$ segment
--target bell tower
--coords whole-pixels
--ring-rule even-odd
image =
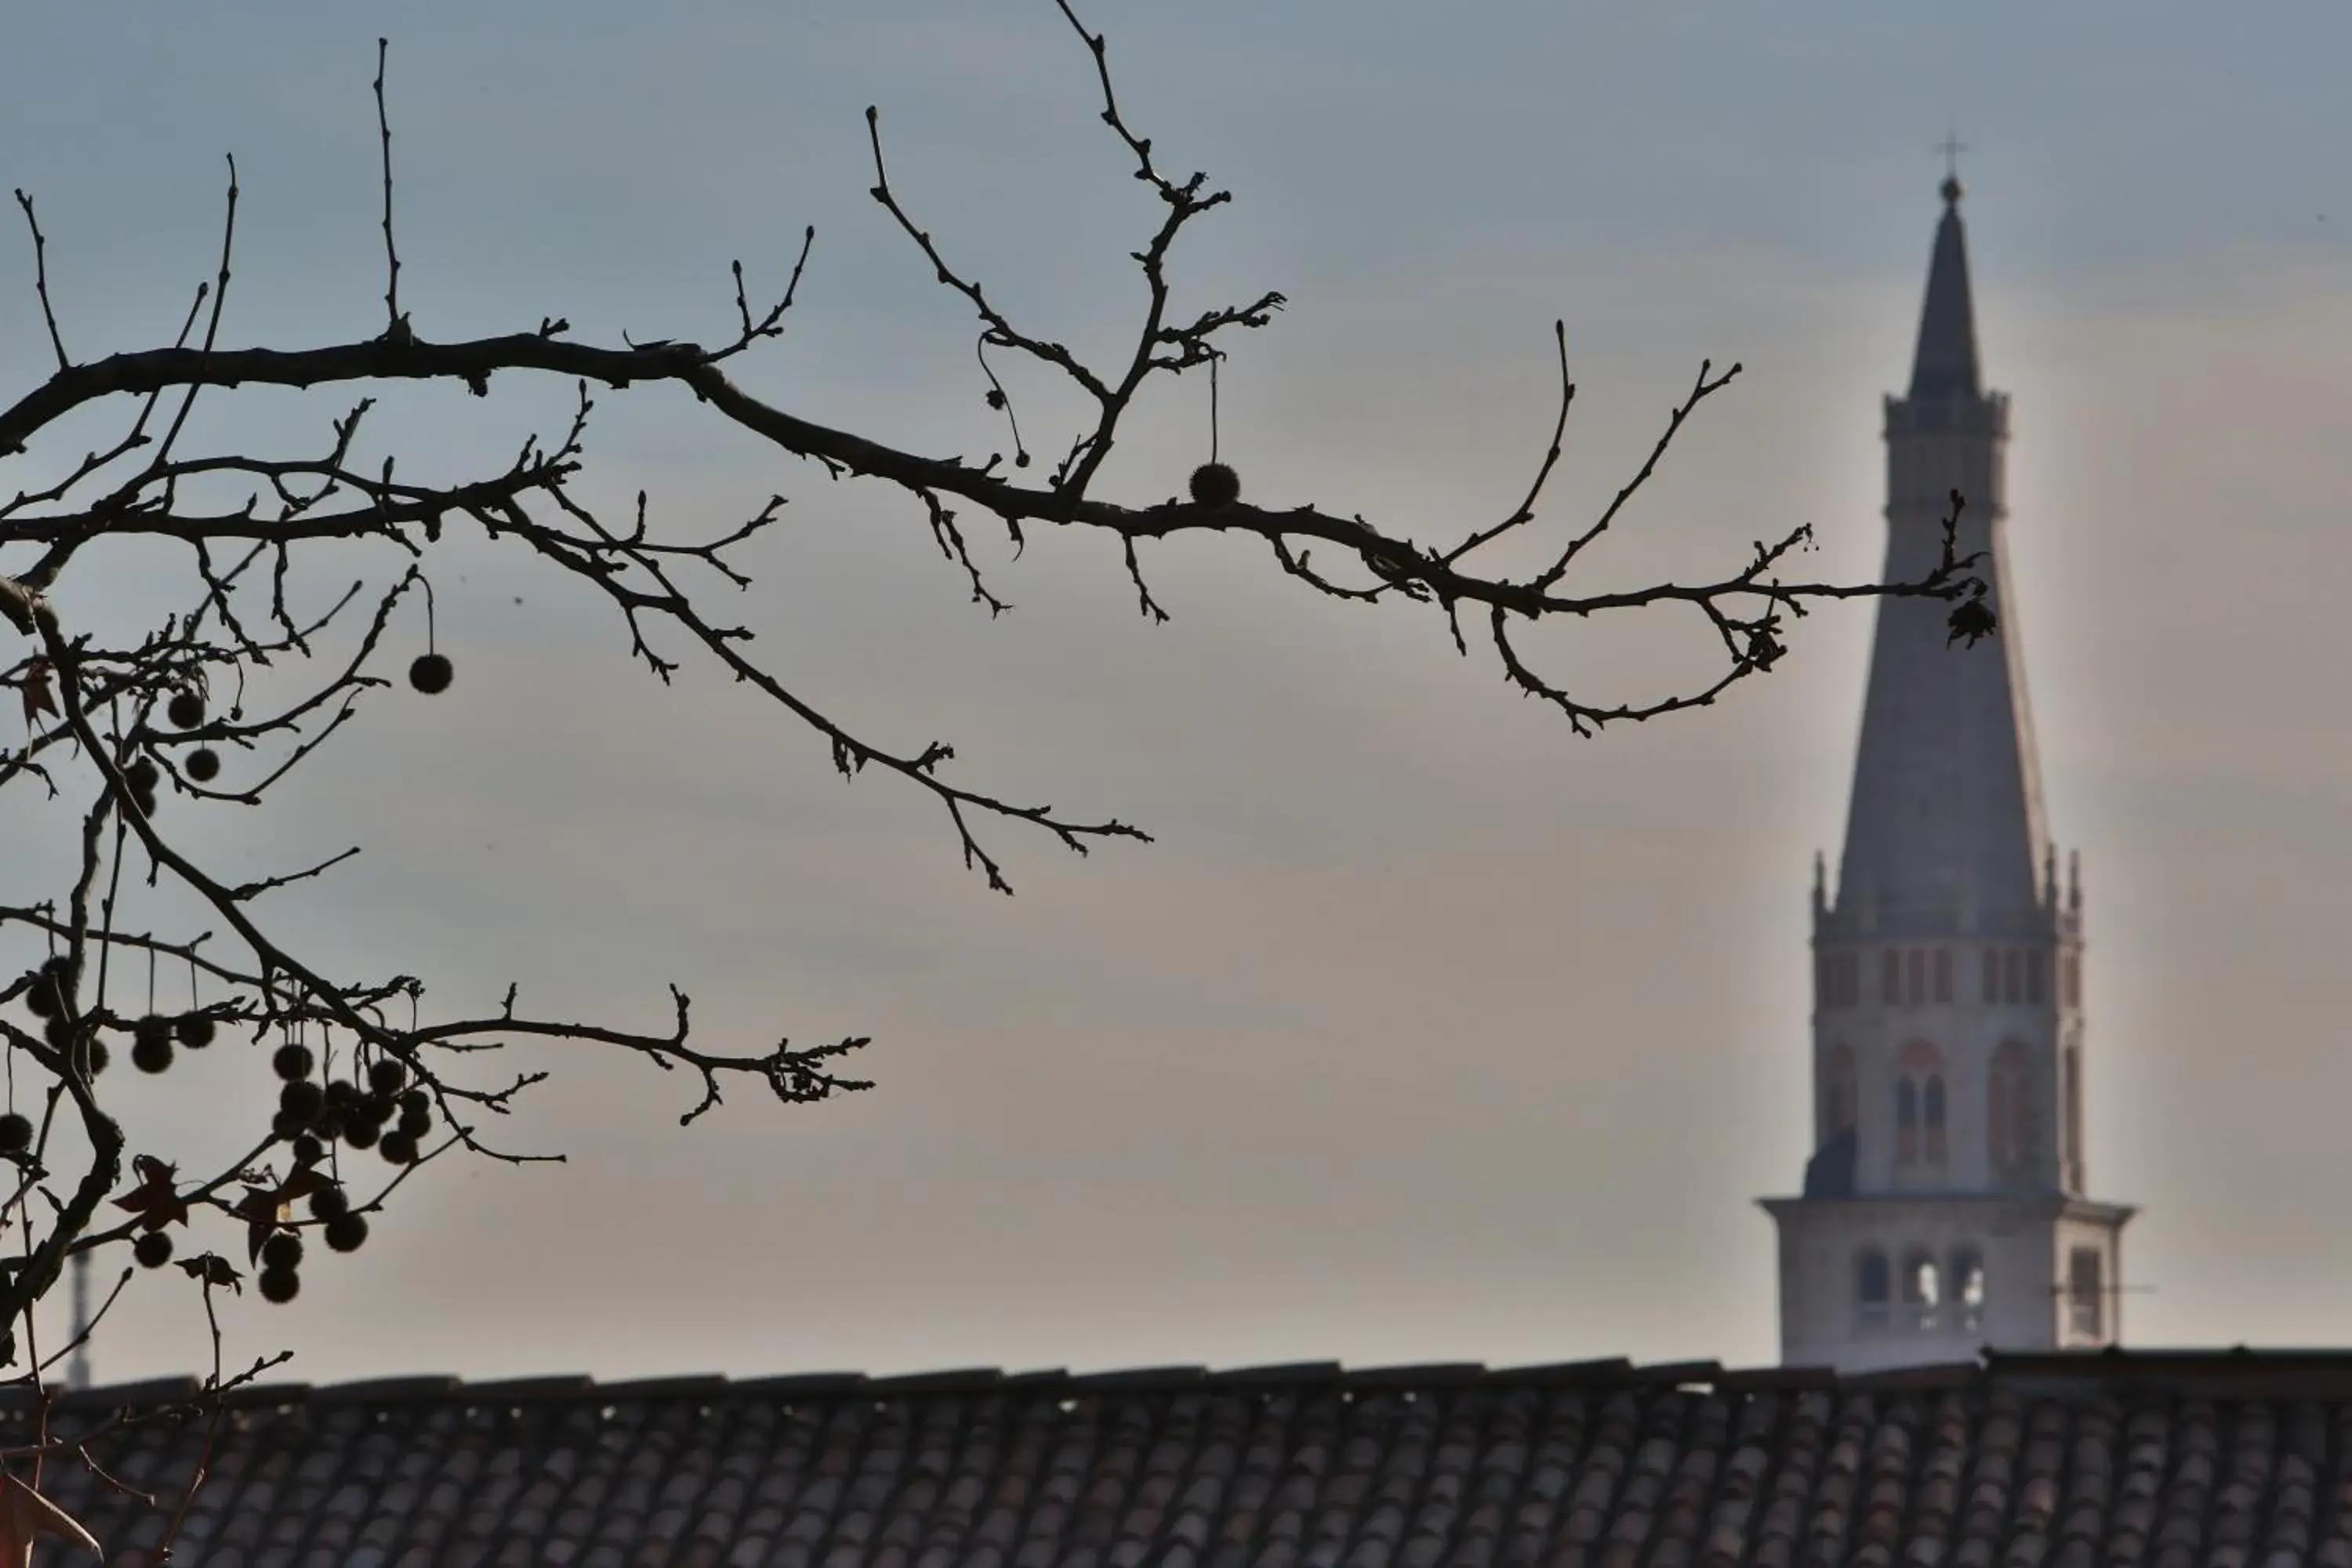
[[[1884,404],[1887,480],[1885,580],[1917,579],[1936,565],[1951,491],[1966,498],[1957,543],[1987,583],[2000,633],[1970,648],[1950,642],[1939,601],[1880,600],[1844,845],[1834,889],[1817,857],[1812,897],[1814,1146],[1800,1197],[1762,1200],[1778,1226],[1782,1361],[1861,1370],[1969,1358],[1986,1345],[2019,1350],[2102,1346],[2117,1341],[2121,1233],[2133,1210],[2088,1199],[2083,1140],[2082,890],[2073,857],[2064,885],[2045,825],[2005,537],[2004,457],[2010,401],[1981,384],[1957,174],[1946,178],[1909,388]]]

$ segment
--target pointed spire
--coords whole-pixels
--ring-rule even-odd
[[[1948,174],[1940,189],[1946,206],[1935,237],[1927,289],[1920,323],[1909,397],[1979,396],[1982,392],[1963,227],[1958,209],[1964,191],[1956,174]]]
[[[1946,179],[1910,397],[1888,403],[1889,484],[1887,581],[1913,580],[1932,569],[1941,552],[1941,518],[1953,489],[1967,496],[1957,544],[1978,562],[2002,621],[2000,637],[1970,649],[1949,643],[1942,606],[1931,600],[1886,600],[1880,605],[1837,903],[1857,921],[1872,905],[1886,929],[1999,930],[2055,909],[2054,868],[2048,864],[2037,764],[2003,540],[2000,455],[2006,434],[2006,400],[1980,386],[1956,178]]]

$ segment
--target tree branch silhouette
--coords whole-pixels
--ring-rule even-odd
[[[47,900],[10,889],[0,928],[38,957],[0,986],[0,1047],[39,1083],[42,1117],[0,1116],[0,1157],[18,1171],[0,1226],[0,1364],[24,1364],[33,1310],[75,1253],[123,1246],[150,1268],[176,1260],[211,1311],[253,1271],[266,1300],[291,1300],[310,1243],[347,1252],[415,1169],[451,1154],[523,1162],[483,1131],[543,1074],[487,1075],[505,1042],[553,1039],[630,1053],[688,1079],[690,1123],[745,1081],[792,1105],[869,1087],[840,1071],[865,1038],[744,1051],[708,1049],[690,1033],[690,999],[674,987],[666,1031],[518,1014],[430,1019],[413,975],[339,976],[310,957],[274,896],[326,879],[357,850],[238,880],[206,868],[173,820],[184,808],[257,807],[395,682],[383,644],[395,608],[432,587],[428,568],[456,526],[528,549],[541,571],[601,595],[636,658],[666,683],[695,661],[749,687],[827,747],[845,777],[877,770],[930,799],[990,889],[1011,892],[996,833],[1025,826],[1072,850],[1149,835],[1119,818],[1014,800],[961,775],[950,742],[884,743],[822,710],[749,651],[750,631],[713,614],[704,584],[751,585],[738,550],[779,520],[782,496],[699,538],[661,529],[642,492],[630,516],[606,517],[573,488],[587,464],[594,389],[676,387],[717,418],[826,473],[900,492],[993,615],[1009,607],[983,582],[958,521],[966,511],[997,520],[1018,544],[1034,523],[1116,537],[1142,615],[1166,618],[1143,580],[1143,549],[1189,532],[1247,537],[1270,549],[1277,569],[1316,595],[1440,616],[1465,655],[1465,612],[1481,613],[1505,679],[1559,711],[1580,734],[1708,703],[1777,662],[1790,622],[1816,603],[1894,595],[1947,602],[1957,638],[1991,631],[1981,583],[1955,548],[1958,497],[1937,567],[1916,582],[1844,583],[1784,576],[1811,533],[1797,526],[1703,580],[1589,591],[1571,579],[1650,479],[1693,414],[1739,374],[1704,366],[1650,454],[1604,511],[1526,574],[1489,566],[1496,543],[1538,530],[1575,394],[1560,326],[1559,416],[1522,500],[1499,521],[1441,520],[1423,538],[1337,501],[1272,510],[1242,498],[1232,474],[1165,500],[1103,494],[1105,466],[1153,380],[1218,363],[1234,334],[1269,327],[1284,295],[1178,311],[1171,268],[1183,234],[1231,199],[1202,172],[1176,176],[1118,106],[1106,39],[1054,0],[1092,62],[1106,124],[1159,211],[1132,258],[1145,288],[1130,340],[1103,365],[1015,321],[916,216],[888,176],[878,108],[866,111],[876,202],[977,321],[990,405],[1014,416],[992,352],[1067,381],[1087,407],[1041,478],[1014,424],[1014,459],[909,450],[753,395],[729,376],[726,363],[787,334],[815,237],[808,228],[782,294],[757,304],[732,263],[736,335],[726,342],[579,341],[562,316],[500,335],[436,342],[402,309],[383,41],[373,83],[382,158],[384,331],[367,339],[279,350],[224,342],[240,188],[230,160],[217,265],[171,344],[73,361],[51,300],[47,238],[21,191],[53,369],[0,407],[0,462],[24,456],[72,416],[128,403],[123,434],[0,504],[0,613],[20,643],[0,677],[22,696],[28,739],[0,756],[0,787],[39,788],[79,813],[74,881]],[[569,428],[550,445],[529,438],[505,468],[436,483],[353,458],[378,384],[446,383],[488,399],[495,377],[562,377],[577,393]],[[183,1178],[165,1128],[129,1128],[100,1080],[118,1054],[151,1074],[233,1035],[268,1058],[276,1087],[252,1106],[237,1158]],[[1704,627],[1722,663],[1690,689],[1641,700],[1572,686],[1522,653],[1518,628],[1679,607]],[[198,398],[260,386],[351,395],[316,455],[184,451]],[[182,606],[134,637],[111,643],[93,628],[110,583],[100,547],[137,540],[175,551],[185,573]],[[191,899],[209,930],[131,930],[118,895],[126,867]],[[294,557],[335,563],[350,585],[311,602],[290,574]],[[214,1249],[174,1257],[196,1226],[245,1233],[244,1267]],[[188,970],[191,1005],[163,1011],[151,994],[157,963]],[[453,666],[433,648],[405,671],[418,691],[446,689]],[[152,976],[145,1006],[126,994],[134,960]],[[251,488],[242,506],[201,498],[230,482]]]

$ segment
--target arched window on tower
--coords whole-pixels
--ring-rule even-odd
[[[1906,1255],[1901,1282],[1906,1325],[1916,1331],[1932,1331],[1938,1328],[1944,1282],[1933,1255],[1922,1249]]]
[[[1947,1102],[1944,1060],[1937,1047],[1925,1040],[1915,1040],[1905,1046],[1897,1057],[1895,1087],[1896,1158],[1897,1167],[1939,1166],[1947,1161]]]
[[[1825,1056],[1822,1072],[1822,1142],[1825,1143],[1854,1129],[1858,1107],[1854,1055],[1851,1047],[1842,1043],[1832,1046]]]
[[[1955,1248],[1949,1262],[1948,1294],[1956,1327],[1962,1332],[1976,1333],[1983,1329],[1985,1292],[1985,1271],[1981,1251],[1969,1244]]]
[[[2035,1159],[2036,1123],[2029,1055],[2023,1044],[2009,1039],[1997,1047],[1990,1061],[1988,1083],[1988,1160],[1996,1179],[2007,1183],[2017,1183],[2032,1176]]]
[[[1856,1268],[1858,1312],[1860,1322],[1864,1329],[1884,1329],[1888,1320],[1891,1292],[1891,1270],[1886,1254],[1874,1248],[1868,1248],[1858,1256]]]

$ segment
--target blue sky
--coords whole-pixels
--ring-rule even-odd
[[[710,676],[659,691],[593,607],[475,541],[454,542],[436,579],[459,685],[443,702],[386,701],[270,816],[200,829],[227,866],[367,844],[352,873],[295,907],[334,962],[418,968],[467,1009],[503,988],[653,1022],[677,977],[715,1031],[874,1036],[875,1094],[814,1111],[745,1103],[681,1134],[673,1084],[631,1064],[574,1059],[513,1136],[575,1154],[556,1170],[427,1174],[404,1218],[285,1312],[248,1310],[233,1350],[295,1346],[300,1376],[1215,1361],[1771,1357],[1771,1231],[1749,1198],[1794,1187],[1807,1143],[1804,903],[1812,849],[1839,841],[1869,617],[1822,616],[1783,670],[1717,711],[1579,743],[1420,620],[1303,600],[1257,552],[1208,542],[1146,556],[1172,625],[1142,626],[1113,552],[1057,536],[981,557],[1018,609],[992,626],[895,500],[835,486],[655,391],[602,397],[593,494],[648,489],[681,530],[793,499],[742,609],[774,664],[884,740],[953,739],[974,783],[1143,822],[1162,842],[1074,861],[1047,842],[997,835],[1021,897],[988,898],[925,803],[877,780],[841,785],[820,748]],[[2352,752],[2336,715],[2352,292],[2339,72],[2352,16],[2335,8],[1490,5],[1093,5],[1135,123],[1237,195],[1179,258],[1181,297],[1204,304],[1277,287],[1294,305],[1227,367],[1224,441],[1254,495],[1376,515],[1434,541],[1509,507],[1550,424],[1549,322],[1566,319],[1581,390],[1551,519],[1565,529],[1622,483],[1704,355],[1748,367],[1674,457],[1603,578],[1718,564],[1799,521],[1821,526],[1824,571],[1869,572],[1878,547],[1878,398],[1906,374],[1948,128],[1959,133],[1987,374],[2015,397],[2011,546],[2054,832],[2084,854],[2091,938],[2091,1181],[2136,1203],[2126,1330],[2143,1343],[2336,1340],[2352,1261],[2334,1217],[2352,1165],[2336,1111],[2352,1085],[2332,983],[2352,904]],[[582,334],[717,338],[731,317],[729,259],[772,288],[811,222],[820,233],[792,337],[745,363],[745,384],[797,412],[931,451],[1001,445],[970,368],[971,327],[868,198],[863,107],[879,104],[895,184],[956,258],[1043,331],[1106,349],[1138,297],[1123,257],[1154,216],[1095,116],[1088,64],[1049,4],[400,8],[36,13],[0,55],[0,181],[40,201],[67,342],[80,356],[167,341],[215,250],[226,152],[245,191],[226,341],[285,345],[380,329],[373,41],[389,21],[404,300],[432,338],[571,320]],[[514,386],[491,399],[389,395],[383,426],[418,471],[496,460],[562,416],[567,388]],[[1146,405],[1106,493],[1157,500],[1201,454],[1201,387]],[[182,1367],[200,1350],[187,1305],[141,1281],[100,1360],[108,1377]],[[207,436],[309,450],[339,406],[250,393],[213,405]],[[0,248],[0,360],[23,389],[47,362],[24,244]],[[1635,696],[1678,647],[1670,623],[1574,650],[1582,668]],[[131,561],[107,591],[135,610],[154,582]]]

